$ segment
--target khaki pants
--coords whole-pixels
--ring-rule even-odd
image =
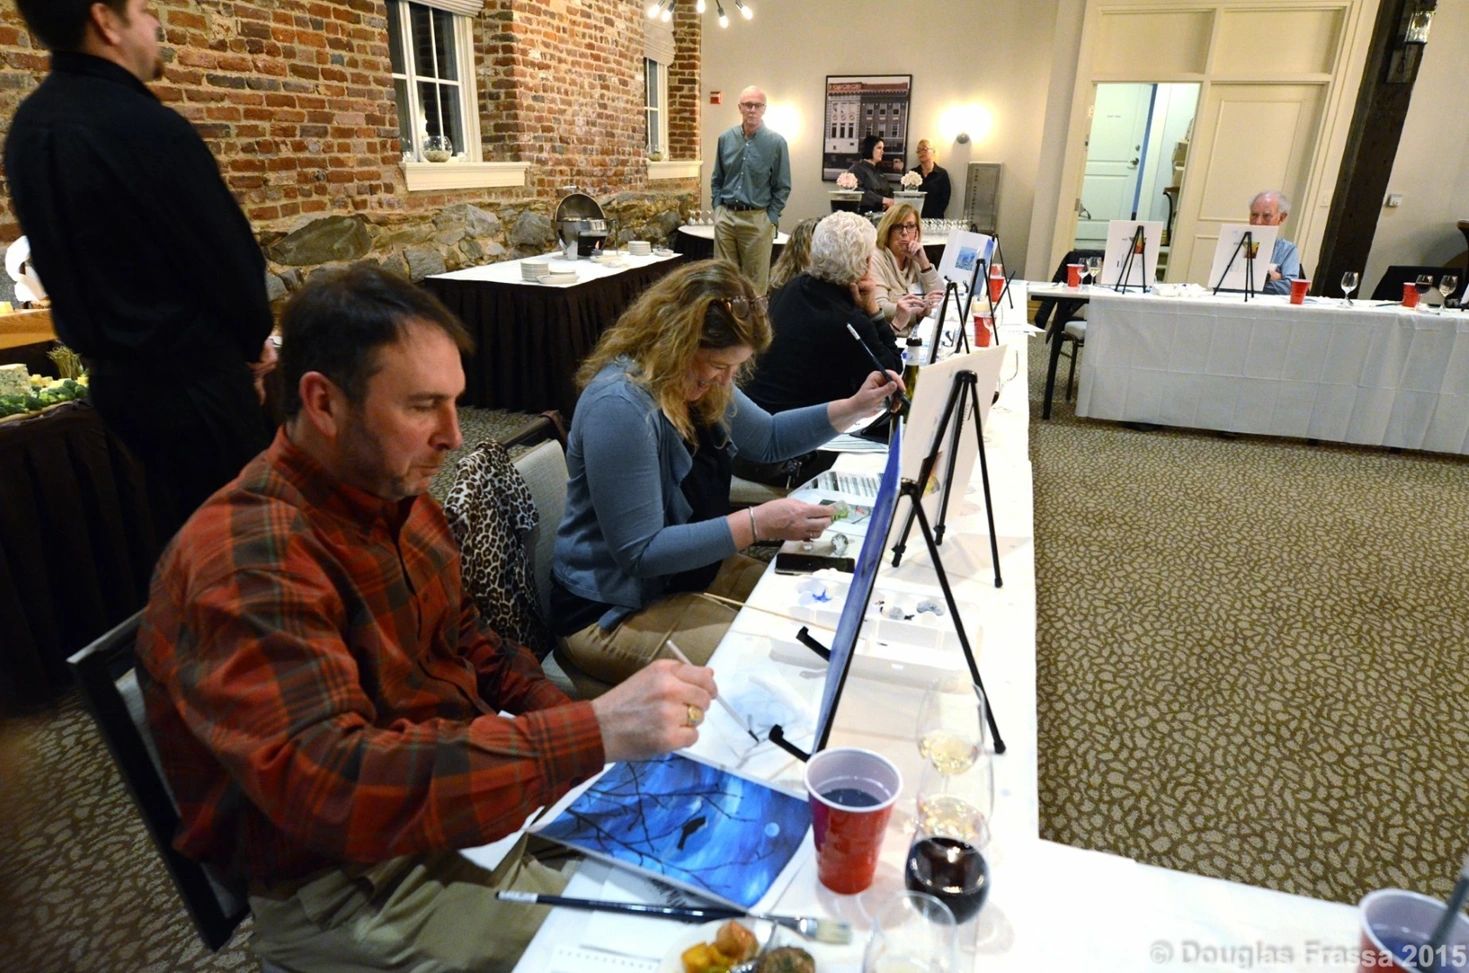
[[[347,866],[316,876],[293,890],[252,889],[249,900],[254,919],[253,948],[258,956],[294,973],[353,973],[365,970],[422,973],[451,973],[511,970],[548,913],[548,907],[502,903],[495,899],[496,890],[510,888],[553,895],[564,890],[566,877],[524,854],[525,838],[492,873],[484,870],[454,851],[401,857],[371,866]]]
[[[665,642],[671,637],[694,664],[706,664],[731,624],[738,609],[691,592],[668,595],[626,618],[612,630],[605,630],[596,622],[566,637],[564,646],[571,662],[586,675],[614,686],[660,656]],[[764,563],[737,553],[724,561],[707,592],[740,601],[746,600],[765,569]]]
[[[714,257],[734,263],[753,284],[758,295],[768,291],[772,247],[775,231],[765,210],[734,211],[722,205],[716,209],[714,237]]]

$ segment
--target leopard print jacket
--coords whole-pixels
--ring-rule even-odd
[[[538,524],[538,514],[529,487],[511,462],[508,451],[496,441],[480,442],[457,463],[454,482],[443,504],[448,523],[461,546],[463,589],[472,597],[487,623],[500,635],[523,644],[542,659],[554,645],[539,606],[537,591],[530,573],[529,536]]]

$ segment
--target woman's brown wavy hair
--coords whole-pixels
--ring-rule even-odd
[[[696,441],[695,425],[711,425],[723,420],[732,397],[731,387],[717,384],[693,403],[687,401],[688,377],[698,350],[749,347],[757,355],[769,348],[773,332],[763,303],[748,280],[730,262],[709,259],[673,270],[645,292],[602,337],[577,373],[577,384],[584,389],[606,365],[621,357],[631,360],[630,378],[649,392],[664,414],[687,441]],[[753,370],[754,356],[741,369],[737,379],[744,380]]]

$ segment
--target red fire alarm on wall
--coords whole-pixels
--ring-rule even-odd
[[[709,97],[709,103],[713,105],[721,105],[723,101],[723,96],[722,91],[716,90],[710,92]]]

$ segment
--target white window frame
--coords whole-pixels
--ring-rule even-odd
[[[644,62],[644,109],[647,135],[652,137],[646,148],[649,154],[657,150],[666,160],[669,152],[668,125],[668,65],[645,55]],[[649,72],[653,72],[650,84]],[[648,98],[650,93],[654,95],[653,99]]]
[[[391,74],[393,81],[403,80],[410,104],[397,106],[400,114],[406,112],[413,144],[403,155],[401,165],[409,191],[525,186],[529,166],[525,163],[495,163],[483,161],[474,51],[473,19],[480,11],[482,0],[402,0],[396,9],[398,34],[407,48],[399,53],[404,72]],[[454,158],[442,163],[422,161],[421,134],[425,128],[418,96],[418,79],[413,51],[413,30],[409,5],[448,11],[452,16],[452,43],[465,145],[456,147]],[[393,99],[397,101],[395,85]]]

